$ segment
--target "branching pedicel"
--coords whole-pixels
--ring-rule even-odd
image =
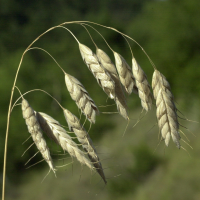
[[[5,194],[6,158],[7,160],[7,145],[11,111],[13,107],[13,96],[19,71],[24,57],[27,52],[32,49],[39,49],[45,51],[56,63],[64,73],[66,85],[71,97],[75,102],[81,111],[91,123],[95,123],[96,114],[100,113],[96,105],[83,85],[73,76],[65,72],[54,58],[45,50],[38,47],[32,47],[34,43],[47,33],[57,28],[63,28],[69,32],[75,39],[78,44],[77,49],[78,47],[83,60],[96,79],[99,85],[108,96],[115,101],[119,114],[127,120],[129,120],[128,113],[128,109],[124,92],[125,91],[130,95],[133,91],[137,97],[137,94],[141,100],[142,107],[147,111],[151,110],[153,100],[150,86],[147,80],[147,76],[137,62],[133,54],[128,39],[134,42],[140,47],[147,57],[154,69],[152,81],[153,94],[156,101],[156,114],[158,121],[158,126],[161,132],[161,139],[165,140],[167,147],[171,136],[178,149],[181,148],[179,130],[179,124],[177,115],[177,111],[169,84],[165,77],[157,70],[154,64],[142,47],[132,38],[111,27],[107,27],[90,21],[75,21],[73,22],[66,22],[51,28],[44,32],[31,43],[24,52],[18,67],[12,88],[7,121],[7,127],[5,143],[3,177],[2,200],[4,200]],[[106,177],[104,174],[102,165],[89,135],[79,121],[77,117],[58,103],[63,110],[68,124],[69,130],[74,132],[84,151],[82,151],[67,133],[65,129],[55,119],[44,113],[34,111],[22,95],[22,108],[23,116],[34,142],[44,159],[48,164],[51,170],[55,173],[55,170],[49,149],[43,136],[42,131],[65,151],[77,159],[80,163],[88,166],[93,171],[95,169],[106,183]],[[103,27],[114,31],[122,35],[128,43],[132,56],[132,71],[123,57],[112,49],[104,38],[91,24]],[[79,42],[72,32],[64,25],[74,24],[82,25],[86,29],[96,48],[96,54],[87,46]],[[92,37],[86,27],[86,25],[96,31],[104,40],[114,55],[115,61],[115,65],[105,52],[97,47],[97,44],[93,41]],[[89,161],[86,156],[88,154]]]

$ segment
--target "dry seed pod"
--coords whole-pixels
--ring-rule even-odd
[[[179,127],[176,111],[176,109],[174,105],[174,103],[170,98],[168,94],[165,90],[161,89],[160,89],[157,95],[156,103],[157,111],[156,113],[158,121],[158,125],[161,132],[161,135],[162,137],[165,141],[166,146],[168,146],[170,138],[171,137],[178,148],[180,148],[180,144],[179,139],[180,141],[180,136],[178,131]]]
[[[138,88],[138,94],[141,100],[141,104],[143,108],[147,111],[149,111],[151,108],[152,104],[152,100],[153,98],[150,90],[150,86],[147,80],[146,74],[144,72],[135,59],[136,58],[132,58],[132,69],[133,75],[135,79],[137,88]]]
[[[101,163],[94,147],[91,139],[89,136],[89,135],[84,128],[80,123],[78,118],[69,111],[66,109],[64,109],[64,115],[68,124],[69,130],[74,132],[76,134],[77,138],[82,145],[84,150],[88,153],[88,156],[93,164],[96,170],[102,178],[106,184],[106,180]]]
[[[90,161],[86,158],[84,153],[79,149],[77,145],[71,138],[67,133],[65,129],[63,128],[62,127],[59,122],[54,119],[50,116],[46,114],[41,112],[37,112],[36,116],[37,116],[39,122],[42,129],[47,135],[49,137],[55,141],[55,142],[61,146],[63,150],[68,152],[70,156],[77,158],[78,161],[82,164],[87,165],[92,171],[93,169],[93,167]]]
[[[43,136],[41,128],[34,111],[30,105],[29,105],[28,101],[23,98],[22,101],[22,111],[23,117],[25,120],[28,130],[32,137],[35,144],[42,155],[44,159],[48,164],[51,170],[55,173],[55,170],[53,166],[53,162],[51,157],[49,149]]]
[[[115,97],[114,90],[115,86],[114,82],[107,71],[102,67],[98,60],[96,55],[94,54],[90,48],[80,43],[79,42],[79,46],[80,52],[84,62],[85,62],[89,69],[93,74],[95,78],[96,78],[98,83],[102,88],[107,95],[112,99]]]
[[[98,48],[97,48],[96,52],[97,58],[98,56],[99,61],[102,65],[109,73],[111,77],[115,83],[115,97],[114,99],[116,103],[117,107],[118,110],[121,115],[126,119],[128,119],[127,108],[128,108],[127,105],[124,93],[122,88],[121,83],[120,81],[115,67],[108,55],[102,50]]]
[[[133,92],[136,93],[138,93],[138,90],[135,83],[135,79],[134,78],[130,67],[122,56],[116,52],[114,52],[115,62],[116,67],[119,75],[120,80],[123,86],[124,86],[127,93],[130,94]]]
[[[77,105],[86,116],[88,120],[92,123],[95,123],[95,119],[97,114],[99,114],[99,111],[93,100],[90,97],[88,93],[85,89],[84,87],[77,79],[70,75],[66,73],[65,74],[65,81],[66,85],[71,97],[76,103]]]

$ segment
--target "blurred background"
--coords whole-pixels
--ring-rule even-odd
[[[200,4],[199,0],[117,0],[113,1],[109,0],[94,1],[90,0],[81,1],[63,0],[50,1],[0,0],[0,90],[1,94],[0,119],[0,169],[2,178],[3,156],[9,98],[15,75],[21,56],[26,47],[38,36],[49,28],[63,22],[72,21],[88,20],[115,28],[135,39],[145,50],[158,68],[166,77],[170,83],[181,118],[186,118],[192,121],[180,119],[181,129],[186,135],[181,134],[183,139],[181,143],[184,149],[178,150],[173,142],[166,148],[163,142],[159,142],[159,132],[156,124],[155,105],[148,114],[143,113],[143,117],[137,125],[133,127],[141,115],[140,99],[135,94],[131,94],[127,99],[129,107],[130,119],[129,125],[124,136],[123,136],[127,123],[122,117],[116,114],[100,114],[89,132],[99,154],[108,183],[105,187],[99,175],[94,173],[74,160],[73,165],[69,165],[60,168],[57,173],[57,178],[51,173],[45,178],[48,171],[48,165],[44,162],[34,165],[42,159],[41,155],[37,155],[25,166],[26,161],[38,151],[34,145],[21,157],[23,153],[32,143],[32,138],[22,144],[30,135],[27,130],[22,114],[20,106],[16,106],[12,112],[9,135],[6,182],[6,199],[32,200],[37,199],[47,200],[60,199],[133,199],[137,200],[200,199],[200,151],[199,124],[193,121],[199,121],[200,73],[200,14],[199,10]],[[37,88],[45,90],[55,97],[62,105],[79,117],[80,112],[70,97],[65,85],[63,73],[49,56],[41,50],[31,50],[25,55],[17,81],[17,85],[22,93]],[[112,105],[113,101],[109,100],[83,62],[76,42],[66,29],[57,28],[44,36],[33,45],[43,48],[52,54],[65,71],[80,80],[98,106]],[[24,96],[35,110],[44,112],[50,115],[66,126],[62,111],[52,99],[42,92],[33,92]],[[131,53],[123,37],[111,30],[93,25],[103,35],[113,49],[124,57],[131,66]],[[130,42],[135,57],[147,75],[150,84],[153,69],[143,51],[135,43]],[[88,46],[95,51],[95,47],[85,29],[76,23],[65,26],[73,32],[80,42]],[[59,157],[60,148],[48,140],[49,147],[56,166],[68,164],[73,160],[67,155]],[[112,53],[105,44],[102,38],[93,30],[88,28],[96,44],[108,54],[114,62]],[[101,112],[116,112],[116,106],[99,107]],[[19,93],[16,89],[14,96],[14,101],[19,97]],[[85,126],[88,131],[89,128],[88,121]]]

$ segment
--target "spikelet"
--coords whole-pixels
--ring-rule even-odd
[[[44,159],[48,164],[51,170],[55,173],[55,171],[49,149],[43,136],[41,128],[34,111],[30,105],[29,105],[28,101],[23,98],[22,101],[22,111],[23,117],[25,120],[26,124],[28,128],[29,133],[30,133],[35,144],[42,155]]]
[[[69,130],[74,132],[76,135],[78,140],[82,145],[83,149],[88,153],[89,160],[90,159],[94,166],[96,170],[102,178],[103,179],[105,183],[107,183],[106,180],[101,163],[94,147],[92,141],[87,132],[84,128],[80,123],[78,118],[69,111],[66,109],[64,109],[64,113],[66,120],[68,124]]]
[[[93,74],[95,78],[96,78],[98,83],[102,88],[107,95],[112,99],[114,99],[115,95],[113,92],[116,90],[114,90],[115,86],[114,82],[107,71],[102,67],[98,60],[96,55],[94,54],[90,48],[80,43],[79,42],[79,46],[80,52],[84,62],[85,62],[89,69]]]
[[[127,93],[130,94],[133,92],[137,94],[138,92],[138,90],[135,83],[135,79],[134,78],[130,67],[122,56],[116,52],[114,52],[115,62],[116,67],[119,75],[120,80],[123,86],[124,86]]]
[[[108,55],[102,50],[98,48],[96,50],[96,54],[99,61],[106,70],[112,75],[117,75],[117,72],[115,67]]]
[[[166,146],[168,146],[170,140],[170,136],[172,139],[178,148],[180,148],[180,143],[179,141],[181,138],[179,134],[179,126],[177,114],[177,110],[175,105],[173,96],[171,92],[170,86],[168,82],[164,76],[157,70],[156,69],[153,75],[152,84],[152,85],[154,96],[155,100],[156,98],[156,103],[157,111],[156,113],[158,121],[158,125],[161,132],[162,139],[166,140],[165,141]]]
[[[152,104],[152,100],[153,98],[150,90],[150,86],[147,80],[146,74],[144,72],[137,62],[133,56],[132,61],[132,69],[133,75],[135,79],[137,88],[138,88],[138,94],[141,100],[141,104],[143,108],[147,111],[149,111],[151,108]]]
[[[127,105],[125,97],[121,84],[120,80],[115,67],[108,55],[102,50],[98,48],[97,47],[96,53],[97,57],[102,65],[109,73],[111,77],[115,83],[115,97],[114,99],[116,103],[117,107],[118,110],[121,115],[126,119],[128,119],[127,109]]]
[[[113,76],[113,80],[115,81],[115,88],[116,98],[114,99],[116,103],[118,111],[121,115],[123,117],[127,120],[129,119],[127,110],[128,108],[124,94],[123,90],[122,89],[121,83],[118,77],[117,76]]]
[[[174,98],[171,92],[171,88],[169,83],[166,79],[166,77],[157,70],[155,70],[153,74],[152,81],[152,86],[154,97],[156,100],[159,91],[162,85],[163,87],[163,88],[168,94],[172,101],[174,101]]]
[[[55,141],[53,142],[55,142],[61,146],[63,150],[68,152],[70,156],[77,158],[78,161],[82,164],[87,165],[92,171],[93,169],[93,167],[90,161],[86,158],[84,153],[79,149],[77,145],[71,138],[67,133],[65,129],[63,128],[62,127],[59,122],[54,119],[50,116],[46,114],[41,112],[37,112],[36,116],[37,116],[39,122],[42,129],[47,135],[49,137]]]
[[[95,123],[96,115],[99,114],[99,111],[93,100],[90,97],[88,93],[85,89],[83,85],[74,77],[66,73],[65,74],[65,81],[66,85],[71,97],[76,103],[77,105],[86,116],[88,120],[92,123]]]

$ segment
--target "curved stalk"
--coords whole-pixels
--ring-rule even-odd
[[[126,35],[123,33],[114,28],[105,26],[100,24],[88,21],[73,21],[71,22],[65,22],[60,24],[60,25],[52,27],[41,34],[29,45],[23,53],[19,64],[17,70],[14,80],[13,86],[12,86],[10,99],[8,111],[7,120],[6,134],[5,139],[4,158],[3,171],[2,196],[2,200],[5,200],[5,183],[6,171],[7,153],[8,138],[9,132],[10,120],[12,104],[13,99],[14,91],[20,68],[22,64],[23,59],[27,51],[29,51],[29,50],[35,42],[39,40],[42,36],[54,29],[62,26],[62,25],[78,23],[89,23],[93,24],[109,29],[113,30],[128,38],[133,41],[140,47],[147,57],[154,68],[155,70],[155,66],[154,64],[148,55],[138,42],[133,39],[127,35]]]
[[[59,24],[61,25],[55,26],[53,27],[44,32],[35,39],[26,49],[23,53],[19,64],[17,70],[14,81],[13,86],[11,90],[11,95],[9,105],[7,119],[6,135],[5,138],[4,156],[3,170],[3,174],[2,189],[2,200],[5,200],[5,189],[6,169],[7,155],[7,151],[8,139],[9,131],[10,119],[12,103],[13,99],[14,91],[16,84],[16,83],[18,76],[19,71],[22,64],[22,63],[24,56],[29,49],[30,49],[32,45],[44,35],[50,31],[58,27],[63,24]],[[64,23],[67,24],[67,23],[68,22]],[[70,21],[69,23],[71,23]]]

